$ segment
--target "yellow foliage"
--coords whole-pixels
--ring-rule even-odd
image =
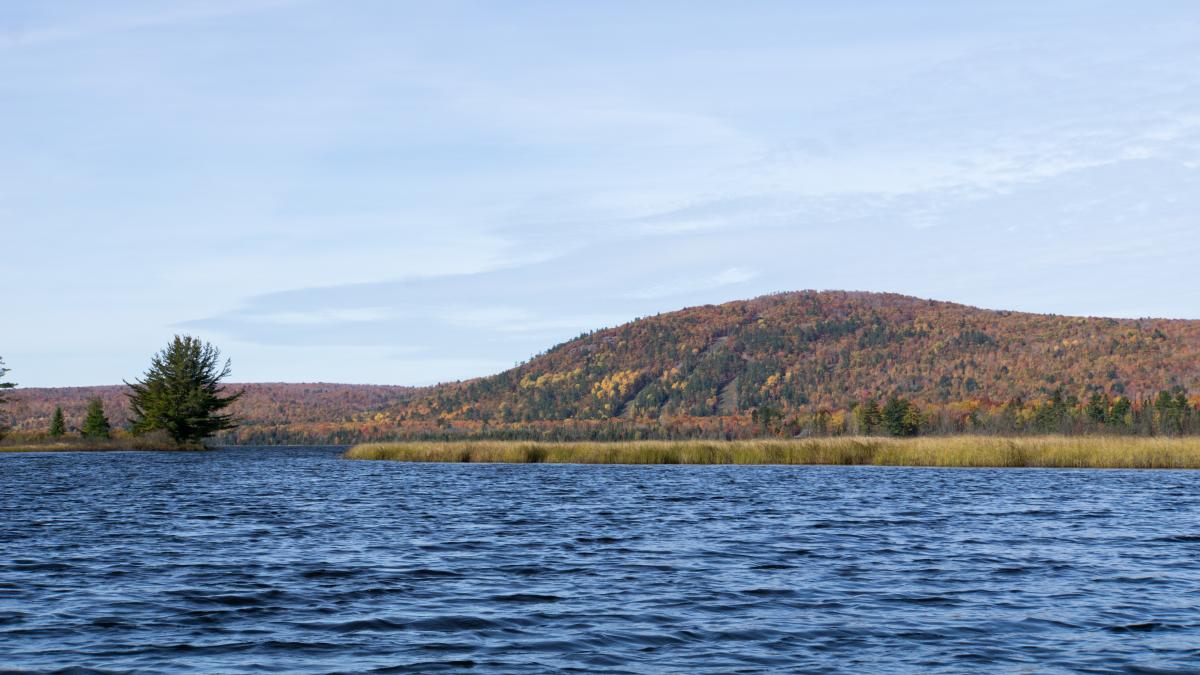
[[[829,429],[831,433],[840,434],[845,433],[847,426],[847,418],[846,411],[842,410],[838,410],[831,414],[829,422]]]
[[[608,375],[593,385],[592,394],[597,398],[610,398],[619,397],[623,398],[629,394],[639,375],[638,371],[632,370],[623,370]]]
[[[582,374],[582,368],[577,368],[571,371],[561,372],[549,372],[541,375],[534,379],[529,375],[525,375],[520,382],[520,388],[538,388],[563,382],[575,378]]]

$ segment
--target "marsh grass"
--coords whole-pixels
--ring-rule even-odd
[[[1186,469],[1200,468],[1200,438],[1068,437],[1056,436],[1011,438],[980,436],[906,438],[847,437],[788,440],[717,441],[559,442],[525,442],[499,441],[374,443],[355,446],[344,455],[350,459],[420,462],[627,464],[850,465],[957,467],[1133,468]]]

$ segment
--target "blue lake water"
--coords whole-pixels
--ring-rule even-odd
[[[483,465],[421,465],[340,460],[338,448],[228,450],[189,454],[148,453],[0,455],[0,669],[204,672],[407,672],[421,670],[500,672],[777,672],[790,670],[920,672],[1200,669],[1200,472],[1173,472],[794,467]]]

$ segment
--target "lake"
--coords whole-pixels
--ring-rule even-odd
[[[1178,669],[1200,666],[1200,473],[1168,471],[725,466],[426,465],[341,460],[341,448],[239,448],[207,453],[0,454],[0,670],[78,668],[112,671],[459,672],[776,672],[783,670],[922,672]]]

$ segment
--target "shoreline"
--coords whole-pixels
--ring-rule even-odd
[[[1080,468],[1103,469],[1200,469],[1200,437],[1152,438],[1106,436],[1082,437],[1047,436],[1027,437],[956,436],[911,438],[847,437],[788,440],[712,441],[551,442],[487,441],[374,443],[354,445],[342,456],[347,459],[420,463],[593,464],[637,465],[668,464],[709,465],[775,465],[894,466],[944,468]]]
[[[0,443],[0,453],[103,452],[138,451],[171,452],[197,452],[211,449],[200,446],[182,446],[157,440],[132,439],[126,438],[94,440],[75,439],[49,441],[19,442],[8,444]]]

